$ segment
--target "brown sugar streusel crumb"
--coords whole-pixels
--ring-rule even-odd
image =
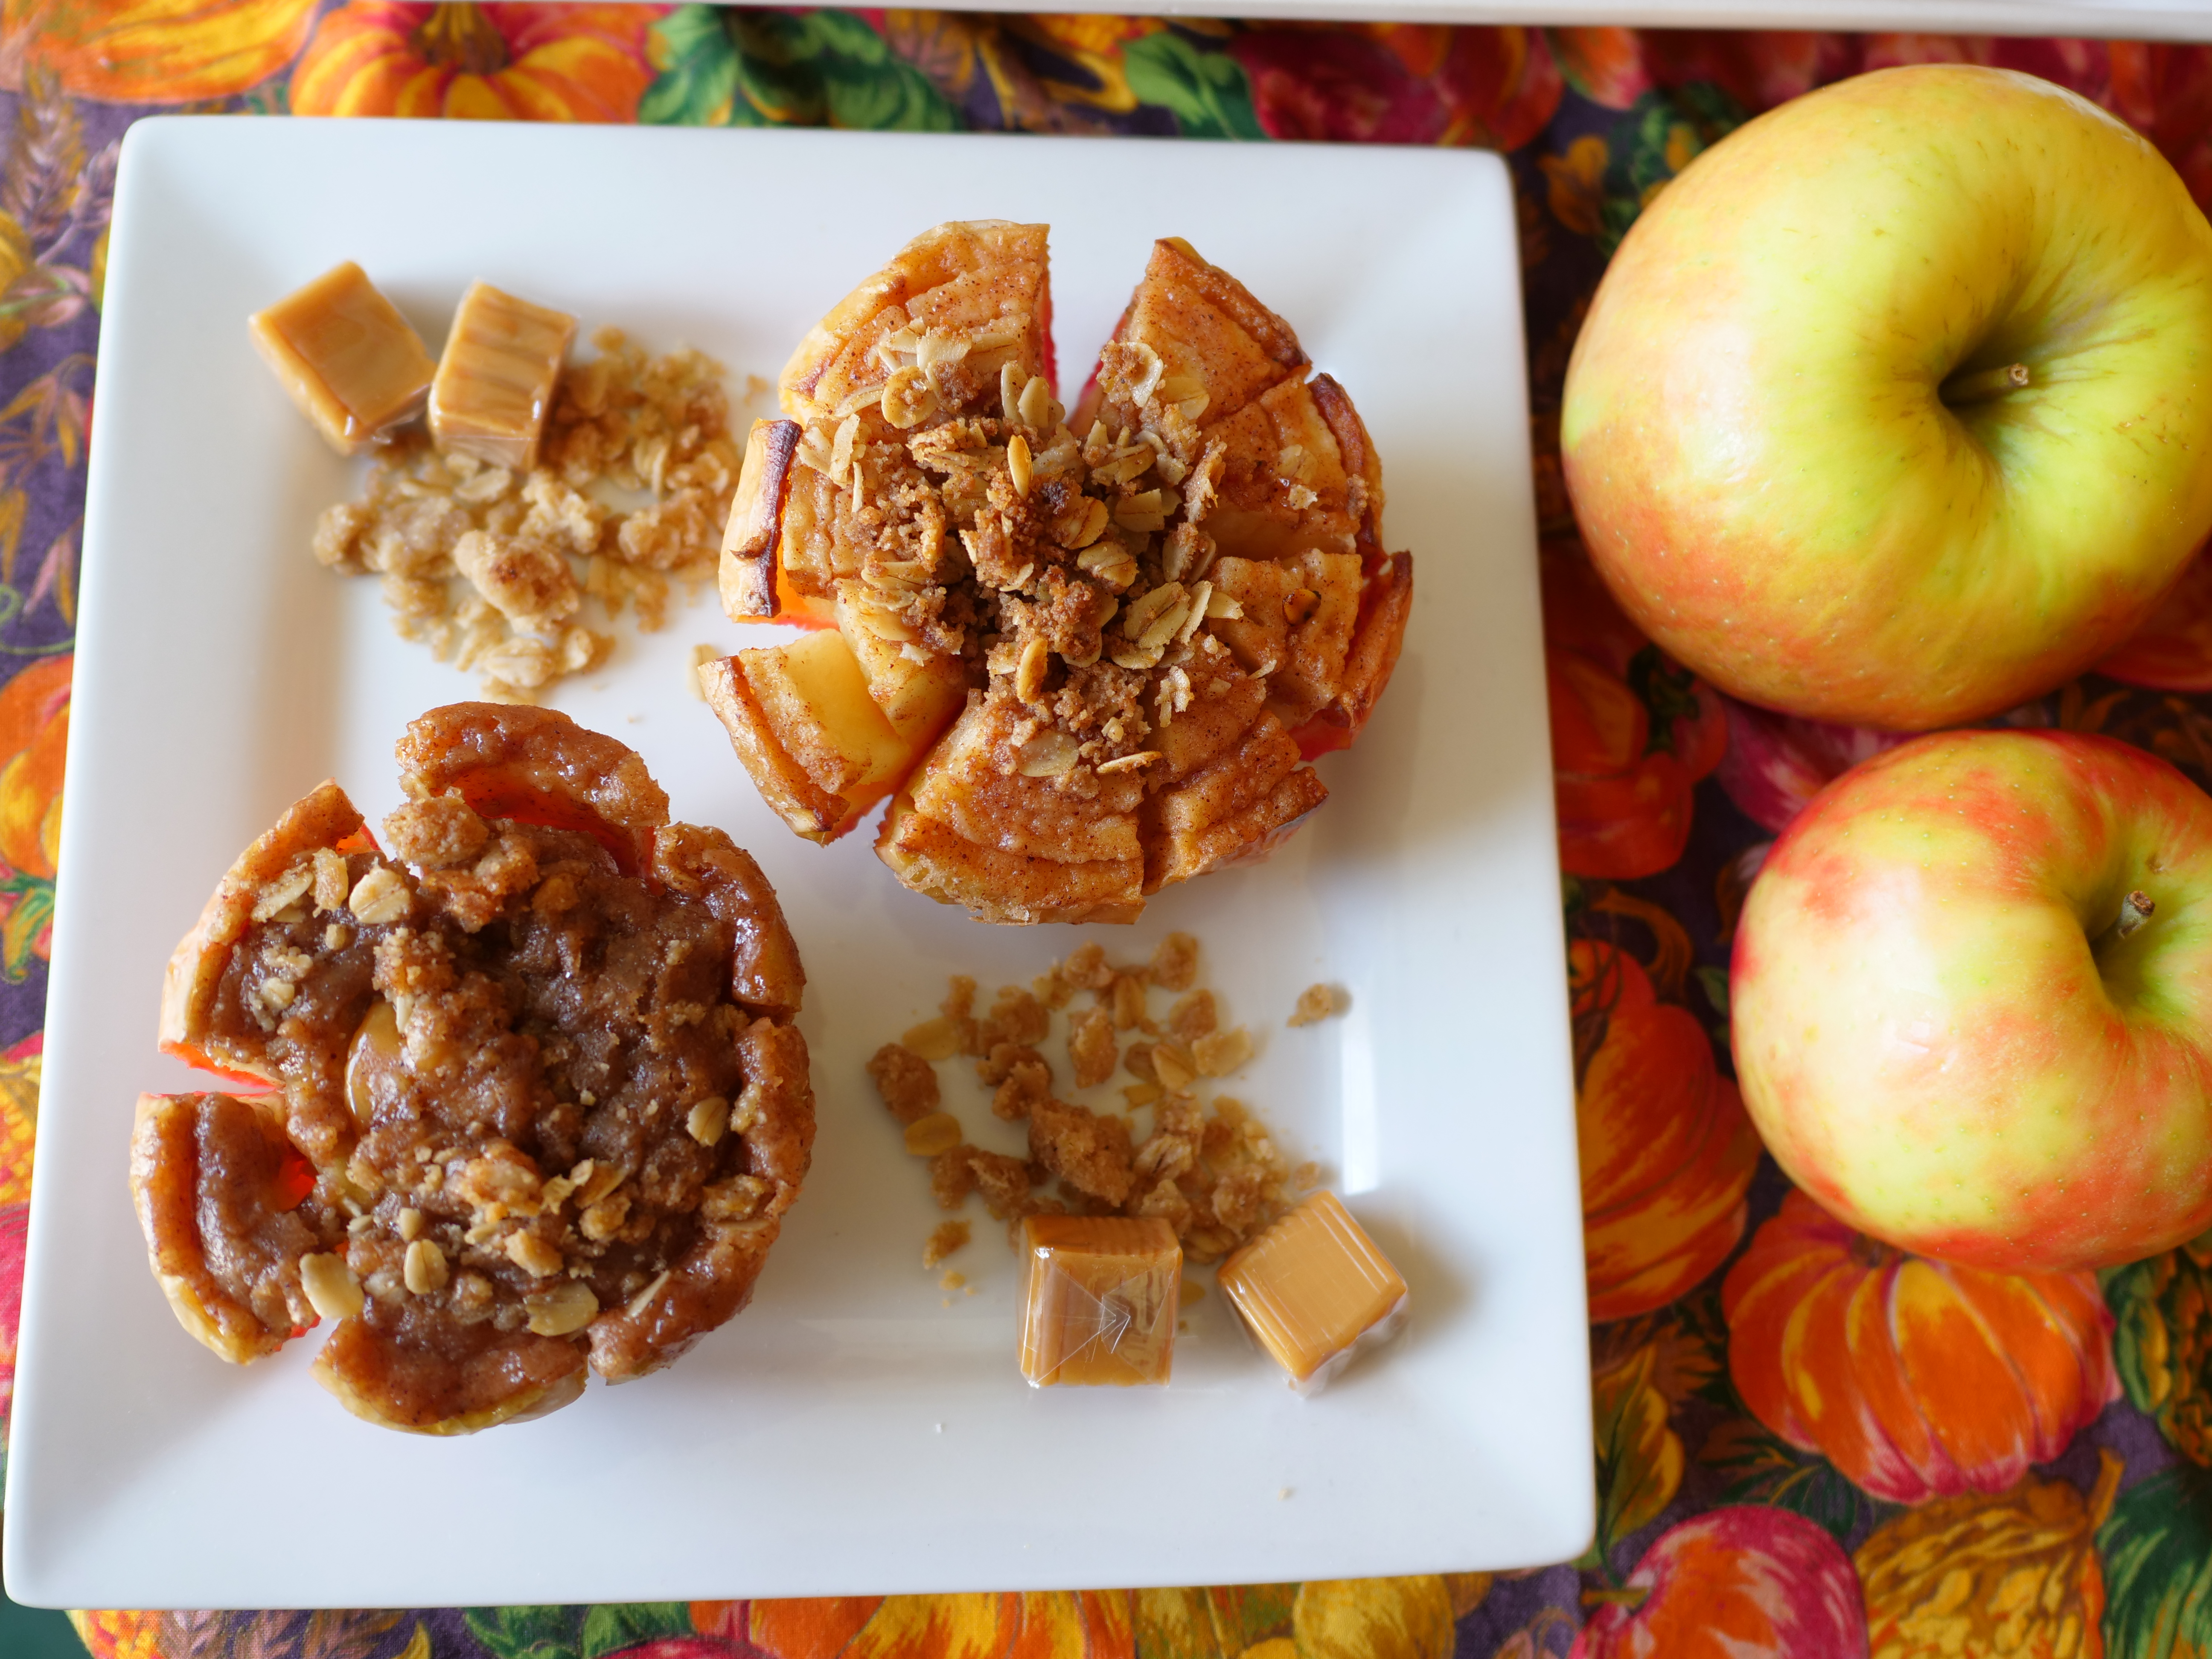
[[[931,1233],[924,1247],[923,1265],[925,1268],[933,1268],[969,1243],[971,1237],[970,1225],[966,1220],[951,1219],[941,1223]]]
[[[1293,1012],[1285,1024],[1293,1028],[1307,1026],[1330,1018],[1340,1011],[1344,1000],[1335,988],[1326,983],[1316,983],[1308,987],[1299,994]]]
[[[1288,1207],[1293,1193],[1319,1184],[1320,1169],[1310,1162],[1289,1170],[1265,1126],[1234,1097],[1200,1098],[1200,1080],[1232,1075],[1254,1053],[1250,1035],[1241,1026],[1223,1030],[1214,993],[1197,986],[1198,945],[1188,935],[1172,933],[1143,966],[1115,965],[1098,945],[1087,943],[1024,988],[1000,987],[986,1016],[975,1018],[975,981],[956,976],[939,1014],[878,1050],[867,1066],[887,1107],[904,1127],[908,1150],[930,1156],[930,1188],[941,1209],[957,1210],[979,1194],[994,1218],[1007,1222],[1011,1243],[1024,1216],[1040,1212],[1163,1217],[1172,1224],[1190,1260],[1205,1263],[1225,1255]],[[944,1109],[932,1060],[972,1057],[979,1081],[994,1089],[993,1115],[1029,1124],[1028,1157],[997,1154],[967,1143],[917,1146],[915,1131],[924,1121],[957,1136],[957,1120]],[[1122,1068],[1137,1081],[1123,1087],[1124,1112],[1100,1112],[1054,1097],[1052,1066],[1037,1047],[1049,1036],[1053,1014],[1063,1014],[1077,1087],[1095,1087]],[[1153,989],[1181,993],[1158,1023],[1150,1003]],[[957,1222],[941,1224],[924,1252],[926,1266],[942,1259],[938,1243]],[[1136,1114],[1150,1110],[1149,1133],[1139,1133]]]
[[[633,604],[641,632],[665,626],[674,580],[693,593],[710,584],[740,460],[718,362],[689,349],[652,358],[616,329],[602,329],[592,338],[600,356],[568,368],[558,385],[536,467],[523,474],[456,453],[441,453],[421,429],[404,429],[379,451],[363,496],[324,510],[311,544],[318,561],[337,572],[378,574],[398,632],[479,677],[484,696],[528,703],[563,677],[598,667],[613,649],[614,635],[585,623],[586,600],[595,600],[610,623]],[[752,377],[746,397],[763,395],[766,384]]]
[[[897,1044],[884,1045],[869,1061],[866,1068],[884,1103],[902,1125],[910,1125],[937,1111],[941,1096],[936,1074],[918,1055]]]
[[[408,799],[373,836],[335,783],[305,796],[235,864],[172,962],[162,1004],[164,1046],[276,1085],[260,1096],[143,1097],[133,1142],[132,1185],[157,1271],[187,1330],[235,1361],[272,1351],[320,1316],[337,1322],[315,1371],[349,1409],[386,1426],[453,1434],[556,1407],[580,1394],[586,1368],[617,1381],[658,1370],[742,1308],[807,1170],[814,1120],[805,1042],[793,1024],[805,978],[773,891],[750,858],[718,830],[668,822],[665,796],[628,749],[548,711],[471,703],[430,712],[410,726],[398,750]],[[530,781],[550,777],[581,792],[529,799]]]

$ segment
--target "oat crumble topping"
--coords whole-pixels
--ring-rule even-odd
[[[690,349],[653,357],[611,327],[592,337],[600,356],[568,368],[560,380],[536,465],[525,473],[437,449],[421,428],[401,428],[378,451],[363,497],[325,509],[312,539],[317,560],[339,573],[378,575],[398,633],[478,676],[483,696],[495,701],[532,702],[563,677],[598,667],[614,647],[614,635],[586,622],[586,600],[596,600],[610,623],[633,605],[641,632],[665,627],[674,581],[695,593],[708,584],[739,467],[720,364]],[[754,376],[746,397],[764,395],[766,384]]]

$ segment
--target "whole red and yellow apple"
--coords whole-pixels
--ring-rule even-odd
[[[2212,524],[2212,228],[2151,144],[2078,95],[2014,71],[1942,64],[1882,70],[1814,92],[1747,124],[1699,157],[1638,218],[1607,270],[1571,356],[1561,419],[1565,478],[1592,556],[1630,617],[1677,660],[1737,696],[1816,719],[1913,731],[1973,719],[2048,690],[2118,646],[2149,615]]]
[[[1993,1269],[2072,1270],[2135,1260],[2194,1237],[2212,1222],[2212,800],[2166,762],[2107,738],[2058,732],[1969,731],[1923,737],[1858,765],[1826,787],[1776,841],[1738,923],[1730,981],[1734,1053],[1745,1103],[1767,1146],[1791,1178],[1839,1220],[1905,1249]]]

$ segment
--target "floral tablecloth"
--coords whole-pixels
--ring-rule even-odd
[[[1725,966],[1734,919],[1770,840],[1825,780],[1887,739],[1785,719],[1724,698],[1663,659],[1611,607],[1580,553],[1557,461],[1557,411],[1568,349],[1607,258],[1641,209],[1694,155],[1751,114],[1839,76],[1905,60],[1966,59],[2032,70],[2092,97],[2147,133],[2212,203],[2212,48],[2063,40],[1256,24],[919,12],[726,11],[694,5],[411,5],[369,0],[5,0],[0,17],[0,1423],[9,1401],[31,1168],[94,349],[118,140],[151,110],[1170,135],[1195,138],[1490,145],[1508,154],[1518,192],[1588,1243],[1599,1534],[1583,1559],[1524,1573],[1099,1593],[310,1613],[82,1611],[71,1617],[100,1659],[569,1659],[1130,1654],[1188,1659],[1526,1659],[1569,1650],[1662,1655],[2201,1655],[2212,1640],[2212,1238],[2108,1274],[2008,1279],[1901,1255],[1829,1222],[1762,1155],[1729,1076]],[[2094,674],[2007,718],[2118,734],[2212,782],[2211,573],[2200,569],[2144,637]]]

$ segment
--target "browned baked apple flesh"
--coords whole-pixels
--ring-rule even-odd
[[[781,587],[834,605],[842,652],[820,635],[708,665],[706,692],[763,796],[799,833],[823,842],[848,831],[885,794],[896,792],[876,842],[880,857],[909,887],[994,921],[1131,921],[1163,885],[1267,854],[1327,793],[1305,760],[1355,738],[1389,678],[1410,610],[1411,557],[1382,550],[1381,464],[1347,395],[1310,366],[1291,326],[1179,239],[1160,241],[1073,421],[1066,418],[1043,369],[1049,306],[1042,227],[956,222],[924,234],[834,309],[799,346],[781,381],[786,420],[758,428],[724,552],[729,614],[760,616]]]
[[[814,1122],[805,1042],[793,1024],[805,986],[797,951],[759,866],[719,830],[668,823],[665,797],[632,751],[550,711],[474,703],[434,711],[412,724],[398,748],[408,802],[383,821],[380,851],[335,784],[319,787],[241,856],[172,961],[162,1007],[164,1042],[276,1085],[263,1097],[146,1097],[134,1139],[131,1181],[156,1273],[185,1328],[227,1358],[250,1360],[324,1316],[337,1322],[315,1373],[350,1410],[386,1426],[450,1435],[543,1413],[577,1397],[588,1369],[614,1382],[657,1370],[743,1307],[807,1170]]]
[[[782,610],[778,588],[775,550],[798,443],[804,429],[794,421],[756,419],[750,430],[741,464],[739,487],[733,496],[719,562],[719,590],[726,613],[735,618],[774,620]]]
[[[701,666],[700,687],[769,802],[797,833],[825,844],[848,831],[907,775],[966,697],[957,659],[933,658],[919,663],[855,652],[842,631],[817,631],[783,647],[746,651]]]
[[[535,708],[477,702],[434,710],[412,723],[396,747],[402,787],[417,804],[453,791],[480,814],[587,833],[607,848],[626,874],[637,874],[648,861],[655,836],[667,823],[668,799],[637,756],[616,739],[578,727],[570,720]]]
[[[272,1352],[317,1317],[301,1281],[300,1261],[329,1248],[337,1234],[319,1206],[301,1207],[315,1185],[314,1170],[285,1138],[282,1113],[257,1100],[206,1094],[180,1097],[141,1096],[132,1134],[131,1188],[158,1281],[181,1322],[211,1350],[241,1363]]]

